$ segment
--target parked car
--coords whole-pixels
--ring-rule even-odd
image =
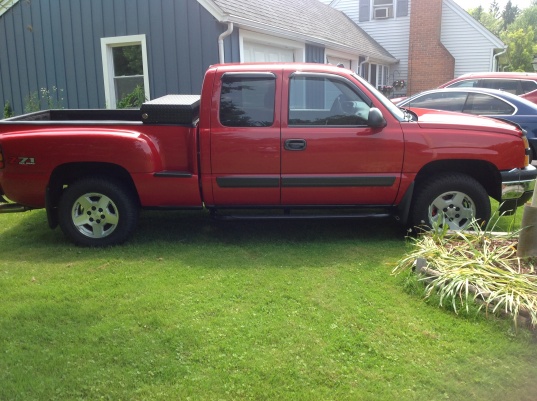
[[[444,84],[439,86],[439,88],[485,88],[501,90],[524,98],[534,103],[537,103],[537,73],[517,72],[485,72],[483,73],[471,73],[460,76]]]
[[[527,136],[532,152],[532,158],[537,160],[537,104],[507,92],[493,89],[457,87],[459,88],[450,88],[436,89],[420,93],[397,103],[397,106],[406,108],[410,107],[434,109],[439,110],[459,112],[496,118],[513,122],[519,125],[527,132]]]

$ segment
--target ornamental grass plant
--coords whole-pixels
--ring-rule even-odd
[[[430,299],[435,294],[441,306],[450,305],[456,313],[463,307],[468,312],[471,305],[478,304],[478,309],[510,316],[516,326],[521,319],[529,324],[534,330],[537,326],[537,276],[535,266],[535,258],[520,259],[517,255],[516,249],[518,232],[497,234],[493,231],[498,220],[493,218],[492,223],[483,229],[475,220],[467,231],[449,232],[445,229],[436,228],[411,239],[414,248],[401,259],[393,270],[395,274],[411,270],[420,273],[419,280],[425,282],[425,298]]]

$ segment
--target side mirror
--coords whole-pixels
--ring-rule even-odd
[[[386,127],[387,123],[383,116],[381,111],[378,108],[372,107],[369,112],[368,121],[368,126],[375,128],[381,128]]]

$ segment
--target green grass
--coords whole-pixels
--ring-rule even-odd
[[[22,214],[0,215],[0,400],[383,400],[534,400],[537,394],[535,377],[536,341],[528,331],[514,332],[509,321],[472,313],[459,315],[423,301],[423,296],[405,290],[406,275],[392,276],[391,271],[409,247],[399,226],[389,220],[325,221],[214,222],[204,213],[144,213],[134,238],[124,246],[107,249],[76,248],[66,241],[59,230],[49,231],[43,210]]]

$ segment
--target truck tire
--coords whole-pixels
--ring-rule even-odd
[[[59,224],[65,236],[77,245],[99,247],[116,245],[124,242],[134,230],[138,220],[139,208],[135,197],[130,190],[118,182],[96,177],[83,179],[68,186],[61,196],[58,208],[59,218]]]
[[[490,201],[487,193],[483,186],[476,180],[468,175],[457,173],[443,174],[433,181],[424,183],[416,192],[411,211],[411,221],[413,226],[428,229],[436,226],[442,229],[444,224],[448,224],[448,229],[456,231],[465,229],[474,219],[481,223],[489,220],[491,213]]]

